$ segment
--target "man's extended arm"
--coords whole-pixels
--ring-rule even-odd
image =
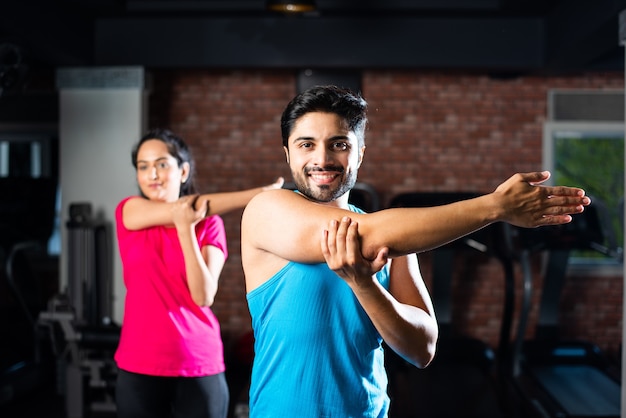
[[[244,212],[242,223],[242,252],[252,248],[271,253],[283,259],[307,263],[320,263],[325,261],[319,245],[319,235],[331,219],[340,219],[347,215],[358,222],[363,256],[373,260],[380,248],[387,247],[391,257],[425,251],[442,245],[495,222],[500,221],[523,227],[533,227],[571,222],[571,214],[581,213],[590,202],[581,189],[561,186],[538,186],[550,176],[546,171],[534,173],[516,174],[500,185],[494,192],[475,198],[441,206],[426,208],[391,208],[368,214],[359,214],[310,201],[301,195],[287,190],[276,190],[261,194],[252,199]]]

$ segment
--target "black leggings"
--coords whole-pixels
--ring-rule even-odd
[[[201,377],[164,377],[139,374],[119,370],[116,387],[117,418],[173,418],[226,418],[228,410],[229,398],[229,392],[224,373],[216,375]]]

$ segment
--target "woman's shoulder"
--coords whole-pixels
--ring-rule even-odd
[[[129,200],[134,199],[143,199],[143,197],[136,195],[131,195],[123,198],[118,202],[117,207],[118,208],[122,208]]]
[[[123,223],[123,210],[126,204],[130,201],[136,199],[144,199],[143,197],[135,195],[131,195],[133,196],[128,196],[119,201],[119,202],[116,207],[115,212],[115,217],[118,223]]]

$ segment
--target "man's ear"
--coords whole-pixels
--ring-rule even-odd
[[[361,147],[359,153],[358,167],[360,167],[363,161],[365,150],[366,146],[365,145]]]
[[[285,155],[286,157],[286,161],[288,165],[290,162],[289,156],[289,152],[288,148],[284,146],[283,148],[284,148]]]

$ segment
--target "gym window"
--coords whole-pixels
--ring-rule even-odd
[[[603,242],[593,243],[593,249],[572,251],[569,264],[570,268],[581,270],[606,266],[606,271],[621,271],[622,267],[624,196],[624,92],[604,91],[551,91],[549,95],[549,117],[544,126],[543,147],[544,167],[553,173],[549,183],[583,187],[592,198],[594,207],[598,212],[602,229]]]

